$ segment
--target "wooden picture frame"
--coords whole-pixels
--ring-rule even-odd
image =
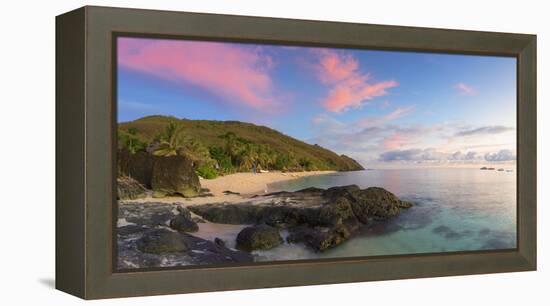
[[[275,287],[443,276],[536,270],[536,36],[532,35],[314,21],[114,8],[87,6],[58,16],[56,22],[56,288],[84,299]],[[116,123],[113,81],[114,36],[121,33],[162,37],[174,37],[281,44],[486,55],[501,55],[517,57],[517,250],[485,251],[360,258],[344,258],[331,260],[274,262],[220,267],[200,266],[184,269],[167,269],[133,272],[116,272],[113,266],[113,231],[116,218],[115,156],[116,140]]]

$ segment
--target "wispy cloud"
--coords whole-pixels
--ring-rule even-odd
[[[316,143],[340,153],[353,156],[366,164],[378,159],[380,153],[389,150],[400,149],[417,145],[425,145],[424,142],[431,140],[434,134],[441,132],[444,127],[437,125],[429,126],[409,125],[407,126],[392,124],[390,119],[399,118],[398,113],[402,116],[410,111],[402,111],[406,108],[399,108],[383,116],[370,118],[367,125],[364,120],[358,120],[350,122],[343,122],[327,114],[319,115],[312,120],[313,128],[317,135],[307,141],[311,143]],[[377,122],[381,124],[371,124]]]
[[[411,135],[404,134],[399,132],[396,132],[388,137],[387,137],[383,140],[382,145],[386,150],[392,150],[403,147],[412,143],[414,140],[411,136]]]
[[[461,95],[472,96],[478,93],[477,92],[473,87],[462,82],[459,82],[453,86]]]
[[[468,136],[481,135],[494,134],[498,134],[510,131],[516,130],[512,127],[500,126],[482,126],[484,127],[479,127],[477,128],[460,131],[455,134],[455,136]]]
[[[273,82],[269,72],[274,63],[271,57],[262,53],[260,48],[242,47],[232,44],[212,42],[206,42],[133,38],[118,38],[118,65],[173,82],[184,82],[201,88],[230,102],[259,110],[273,110],[277,105]]]
[[[413,149],[388,151],[380,154],[379,160],[387,162],[396,161],[462,161],[468,161],[479,160],[480,156],[475,152],[471,151],[464,154],[459,151],[452,153],[448,153],[439,151],[433,148],[423,149],[415,148]]]
[[[403,116],[412,110],[405,111],[403,107],[380,117],[369,118],[370,124],[365,124],[364,119],[345,123],[327,114],[318,115],[313,121],[317,136],[309,140],[312,143],[318,143],[327,148],[354,157],[365,165],[392,163],[398,161],[402,163],[442,162],[463,163],[475,163],[514,160],[507,152],[516,144],[501,142],[507,134],[489,134],[498,132],[502,128],[468,127],[456,122],[445,122],[428,125],[412,124],[393,124],[389,119]],[[468,137],[460,136],[463,134],[472,134]],[[382,124],[371,124],[376,121]],[[498,153],[504,149],[503,153]]]
[[[385,115],[378,117],[366,118],[358,121],[359,125],[364,127],[371,126],[377,126],[382,125],[405,116],[413,111],[415,107],[413,104],[412,106],[402,107],[397,108],[393,111]]]
[[[369,100],[388,94],[387,89],[398,86],[397,82],[392,80],[377,82],[371,81],[369,74],[364,74],[359,71],[359,65],[356,59],[352,55],[330,50],[322,49],[318,49],[314,52],[318,55],[319,60],[315,67],[318,77],[322,82],[330,87],[328,94],[322,101],[322,104],[328,111],[337,113],[362,106],[365,100]]]

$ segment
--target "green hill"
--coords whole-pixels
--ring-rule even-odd
[[[148,116],[129,122],[119,123],[119,148],[126,148],[132,151],[146,150],[152,151],[162,143],[166,146],[179,146],[177,152],[185,154],[196,162],[197,167],[210,168],[222,173],[250,171],[254,164],[261,169],[291,171],[330,170],[344,171],[363,170],[362,166],[350,157],[343,155],[339,155],[318,145],[311,145],[283,134],[270,128],[243,122],[231,121],[192,120],[163,116]],[[171,138],[178,138],[168,141],[167,133],[174,134],[176,129],[178,135]],[[161,151],[168,155],[170,151],[157,149],[157,153]],[[169,131],[171,125],[173,130]]]

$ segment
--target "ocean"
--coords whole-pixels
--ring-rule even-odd
[[[284,244],[271,250],[254,252],[257,261],[268,261],[367,256],[394,255],[504,249],[516,249],[516,172],[485,170],[470,168],[417,168],[415,169],[392,169],[345,172],[307,177],[276,183],[268,186],[269,192],[285,190],[293,191],[312,186],[322,188],[355,184],[362,188],[373,186],[383,187],[403,199],[414,203],[414,207],[403,211],[395,218],[366,227],[361,233],[337,247],[321,253],[316,253],[299,244]]]

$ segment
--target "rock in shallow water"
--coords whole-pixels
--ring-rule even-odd
[[[262,250],[270,249],[279,245],[283,242],[278,229],[267,225],[259,225],[244,228],[237,236],[236,245],[237,248],[245,251]]]
[[[143,252],[156,254],[182,252],[187,250],[188,248],[182,236],[177,233],[170,231],[166,229],[154,229],[146,232],[143,235],[137,242],[137,249]]]
[[[186,208],[182,207],[177,207],[179,214],[171,219],[169,224],[172,229],[182,232],[196,232],[199,228],[196,222],[192,218],[190,212]]]
[[[359,226],[339,225],[334,227],[319,227],[301,226],[290,229],[290,233],[287,238],[287,242],[292,243],[303,243],[316,251],[321,252],[338,245],[344,242],[350,238],[353,232],[357,230]]]
[[[374,187],[362,189],[355,185],[348,185],[326,189],[308,188],[294,192],[278,192],[255,197],[244,203],[232,204],[211,204],[188,207],[191,211],[207,220],[212,222],[234,224],[266,224],[271,226],[289,229],[291,234],[289,242],[303,242],[317,251],[322,251],[340,244],[350,238],[362,225],[367,224],[374,220],[384,220],[399,214],[400,210],[413,206],[410,202],[403,201],[390,192],[382,188]]]
[[[156,228],[154,229],[142,229],[142,233],[136,233],[134,230],[131,235],[125,236],[120,234],[118,240],[119,268],[124,269],[166,266],[239,263],[253,262],[253,256],[246,252],[230,249],[224,246],[222,243],[209,241],[186,233],[171,231],[165,228]],[[133,237],[141,237],[136,239]]]
[[[187,265],[218,264],[253,262],[253,256],[249,253],[228,248],[221,243],[207,240],[182,232],[173,231],[165,225],[173,218],[181,215],[190,216],[189,210],[177,209],[179,205],[164,203],[155,203],[137,204],[119,204],[119,220],[123,220],[117,230],[118,242],[118,269],[131,269],[153,267],[165,267]]]

